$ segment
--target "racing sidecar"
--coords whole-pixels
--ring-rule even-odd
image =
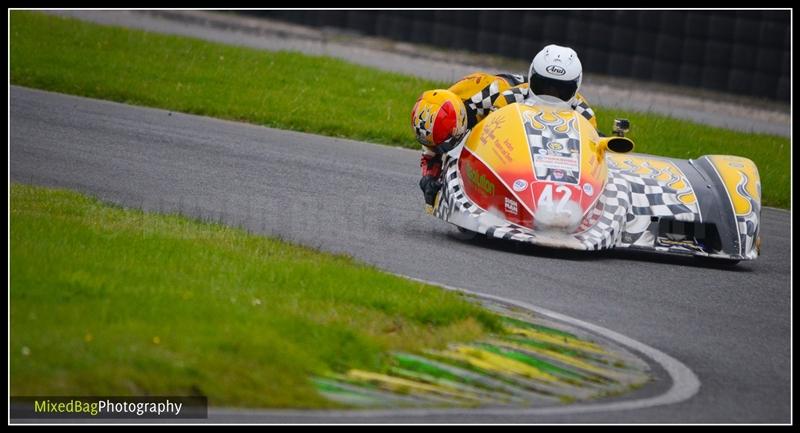
[[[445,156],[442,183],[431,212],[436,216],[467,231],[494,237],[552,247],[585,250],[624,248],[724,259],[732,262],[755,259],[759,253],[760,182],[757,168],[751,160],[737,156],[709,155],[687,160],[632,153],[633,143],[620,129],[615,136],[604,137],[582,116],[560,101],[540,99],[532,103],[514,103],[493,112],[478,124]]]

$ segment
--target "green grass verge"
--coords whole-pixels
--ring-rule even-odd
[[[335,59],[284,52],[268,52],[178,37],[97,25],[71,19],[13,10],[10,18],[11,82],[18,85],[242,121],[269,126],[414,148],[419,147],[412,135],[408,117],[413,103],[423,90],[450,85],[366,68]],[[638,152],[685,158],[717,153],[739,155],[753,159],[760,170],[765,205],[788,208],[790,191],[790,141],[786,138],[762,134],[740,133],[661,116],[595,107],[601,128],[607,131],[614,117],[630,118],[634,128],[630,136],[636,141]]]
[[[319,396],[309,377],[357,368],[378,371],[389,367],[390,352],[443,348],[450,342],[473,341],[501,327],[496,316],[450,292],[383,273],[344,256],[330,255],[250,234],[238,229],[195,221],[180,216],[152,214],[110,206],[74,192],[15,184],[11,187],[10,333],[11,395],[208,395],[210,404],[256,407],[327,407],[335,404]]]

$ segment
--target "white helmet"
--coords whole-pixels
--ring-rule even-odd
[[[534,57],[529,70],[528,80],[531,92],[535,95],[549,95],[569,103],[573,103],[577,92],[582,82],[582,66],[576,52],[570,48],[552,44],[545,47]]]

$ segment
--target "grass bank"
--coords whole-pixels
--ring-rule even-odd
[[[496,316],[450,292],[383,273],[343,256],[329,255],[219,225],[203,223],[178,216],[153,214],[109,206],[74,192],[15,184],[11,185],[10,334],[10,395],[207,395],[211,405],[261,407],[327,407],[336,404],[320,395],[310,378],[358,369],[384,372],[388,352],[444,349],[447,343],[473,341],[500,327]]]

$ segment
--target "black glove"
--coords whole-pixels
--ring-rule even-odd
[[[427,205],[433,205],[435,200],[436,195],[439,190],[442,186],[442,182],[440,181],[438,176],[423,176],[420,181],[419,184],[423,192],[425,201]]]

